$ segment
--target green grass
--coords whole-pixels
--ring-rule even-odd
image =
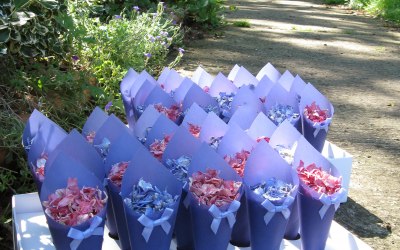
[[[350,0],[349,4],[352,8],[361,9],[365,10],[371,14],[384,18],[386,20],[392,21],[400,24],[400,1],[398,0]]]
[[[233,26],[238,27],[250,28],[251,27],[250,23],[246,20],[238,20],[240,21],[235,21],[233,22]]]

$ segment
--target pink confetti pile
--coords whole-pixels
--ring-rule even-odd
[[[328,118],[329,114],[328,115],[328,110],[322,110],[314,101],[309,107],[307,104],[304,110],[304,114],[306,117],[306,118],[315,123],[316,122],[323,122]]]
[[[127,168],[129,164],[129,162],[120,162],[113,165],[108,176],[108,177],[117,187],[121,187],[123,175],[124,175]]]
[[[97,188],[89,187],[84,187],[79,190],[77,178],[69,178],[66,189],[57,189],[54,193],[49,195],[48,200],[43,202],[46,214],[59,223],[69,226],[74,226],[82,223],[88,220],[100,212],[106,204],[107,198],[102,199],[103,192]]]
[[[200,134],[201,127],[197,125],[190,123],[188,123],[189,127],[189,131],[194,137],[199,138]]]
[[[45,164],[48,158],[49,157],[45,154],[42,154],[39,159],[38,159],[36,163],[36,167],[35,171],[36,175],[41,182],[43,182],[45,177]]]
[[[228,204],[239,197],[238,191],[241,186],[242,182],[237,182],[230,180],[224,180],[218,177],[219,171],[212,169],[207,169],[206,173],[200,172],[194,173],[190,179],[190,190],[199,203],[205,205],[210,206],[214,204],[218,207]]]
[[[157,104],[154,104],[154,108],[159,112],[165,114],[170,120],[175,121],[178,119],[178,118],[182,113],[179,106],[174,104],[169,108],[164,107],[161,103]]]
[[[238,152],[233,156],[225,156],[224,159],[239,175],[239,176],[243,177],[244,173],[244,169],[247,161],[247,159],[250,154],[250,152],[245,150],[240,151],[242,152]]]
[[[338,191],[341,187],[342,178],[335,177],[320,168],[316,167],[315,163],[309,165],[305,167],[303,161],[300,161],[300,164],[297,170],[300,180],[305,183],[305,184],[319,193],[323,193],[327,195],[331,195]]]
[[[256,139],[257,143],[258,143],[263,140],[267,142],[268,144],[270,142],[270,138],[266,136],[261,136]]]
[[[85,138],[87,139],[85,140],[91,144],[93,144],[93,143],[96,133],[95,131],[91,131],[87,133]]]
[[[156,158],[161,161],[163,154],[171,138],[171,136],[167,135],[166,134],[162,140],[158,140],[156,139],[150,146],[150,151],[153,155]]]

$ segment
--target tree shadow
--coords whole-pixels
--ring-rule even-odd
[[[385,238],[390,234],[392,229],[390,224],[386,223],[381,219],[370,212],[367,209],[350,198],[348,198],[347,202],[341,205],[337,211],[334,220],[354,234],[359,236],[363,238],[370,238],[374,237]]]

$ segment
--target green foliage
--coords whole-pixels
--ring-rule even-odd
[[[388,20],[400,23],[400,1],[398,0],[350,0],[350,6],[353,8],[359,9],[363,9],[374,15],[376,15]]]
[[[3,0],[0,4],[0,55],[12,54],[16,54],[23,57],[30,57],[54,55],[62,56],[65,51],[65,47],[63,43],[62,32],[62,27],[56,21],[55,17],[59,13],[65,10],[65,6],[61,3],[64,1],[48,0]]]
[[[349,1],[347,0],[324,0],[324,3],[329,4],[334,4],[332,5],[339,4],[345,4]]]
[[[83,35],[75,37],[74,44],[76,52],[80,59],[79,63],[84,67],[89,69],[93,74],[97,82],[92,88],[92,92],[95,98],[103,105],[109,101],[112,100],[116,108],[122,112],[122,104],[119,93],[119,84],[122,78],[131,66],[138,71],[146,70],[152,74],[157,74],[167,63],[167,57],[171,49],[172,44],[176,45],[181,43],[182,39],[182,34],[179,26],[173,25],[171,20],[165,17],[163,5],[161,3],[155,13],[140,13],[134,10],[126,14],[115,16],[106,23],[102,23],[96,18],[83,18],[78,20],[80,29],[85,31]],[[174,65],[179,61],[182,55],[179,53],[173,62]]]
[[[233,22],[233,26],[238,27],[242,27],[249,28],[251,27],[250,23],[246,20],[238,20],[240,21],[235,21]]]

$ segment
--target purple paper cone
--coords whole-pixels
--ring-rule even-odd
[[[39,130],[41,125],[43,124],[50,123],[54,125],[59,127],[61,129],[58,125],[44,115],[39,111],[35,109],[34,109],[27,122],[23,132],[22,139],[22,145],[24,146],[26,153],[28,153],[31,145],[34,141],[35,137]]]
[[[207,109],[211,107],[218,107],[218,105],[217,101],[204,91],[202,88],[195,84],[193,84],[187,92],[182,104],[183,110],[188,110],[186,109],[190,108],[193,103],[197,103],[198,105],[204,109]]]
[[[154,83],[146,79],[145,79],[143,83],[140,87],[135,96],[132,96],[132,102],[136,119],[137,120],[141,115],[140,109],[144,107],[143,106],[147,98],[155,87],[158,86],[157,83]]]
[[[164,67],[157,80],[158,83],[161,84],[165,83],[166,80],[171,70],[170,68],[166,67]]]
[[[105,172],[102,160],[99,156],[95,149],[85,139],[78,131],[74,129],[60,142],[54,150],[49,156],[46,162],[45,173],[47,176],[47,172],[51,169],[54,164],[53,162],[58,158],[58,154],[64,154],[73,159],[79,162],[90,172],[94,175],[100,180],[103,180],[105,176]]]
[[[273,133],[270,138],[270,144],[274,149],[277,145],[281,145],[287,147],[285,148],[289,148],[293,146],[295,142],[299,140],[302,136],[298,130],[294,128],[290,122],[286,120],[280,124]]]
[[[164,106],[168,108],[172,105],[177,103],[175,103],[175,102],[170,95],[165,92],[162,88],[157,85],[157,86],[154,87],[146,99],[144,103],[145,108],[146,107],[149,105],[161,103]]]
[[[295,94],[288,91],[281,85],[279,84],[275,84],[271,89],[269,93],[266,98],[266,102],[264,103],[265,111],[267,116],[271,116],[270,111],[274,106],[279,104],[282,105],[287,105],[292,107],[293,113],[297,113],[297,118],[291,118],[290,120],[294,127],[296,127],[300,132],[301,130],[301,124],[299,111],[298,102]],[[279,121],[271,119],[278,127],[280,121]]]
[[[97,132],[93,142],[93,146],[102,157],[106,158],[109,148],[116,139],[122,134],[133,134],[133,132],[120,120],[112,113]]]
[[[161,140],[166,136],[170,136],[172,137],[176,130],[177,130],[178,126],[164,115],[161,115],[156,121],[148,134],[145,144],[146,147],[149,147],[157,138],[157,140]]]
[[[212,141],[212,138],[216,138],[221,137],[226,133],[229,127],[226,123],[221,120],[214,112],[209,112],[202,125],[201,131],[200,134],[200,140],[209,143]]]
[[[257,78],[252,75],[249,71],[242,66],[241,66],[237,72],[233,81],[233,84],[239,88],[243,86],[244,85],[250,85],[257,86],[258,82]]]
[[[120,195],[120,188],[116,185],[107,177],[107,189],[109,196],[111,202],[108,211],[111,207],[113,212],[106,216],[113,216],[116,223],[115,224],[117,229],[119,241],[121,249],[130,249],[130,245],[129,234],[128,235],[126,220],[124,214],[123,202]],[[105,165],[107,175],[110,171],[112,166],[120,162],[129,162],[134,154],[139,148],[144,146],[135,138],[129,134],[122,134],[111,146],[104,165]]]
[[[185,77],[182,81],[178,88],[174,91],[174,95],[173,96],[174,100],[178,103],[182,103],[187,93],[193,84],[194,85],[196,84],[191,80],[189,78]]]
[[[165,77],[163,75],[158,81],[158,82],[167,93],[169,93],[176,90],[180,85],[184,78],[177,72],[173,69],[170,69]]]
[[[189,192],[191,215],[192,213],[193,232],[195,245],[195,249],[210,249],[210,245],[214,250],[226,250],[229,243],[233,225],[229,224],[227,218],[222,218],[218,227],[213,232],[212,223],[217,219],[211,214],[212,207],[201,204],[196,200],[191,192]],[[192,158],[192,162],[189,168],[189,176],[198,171],[204,172],[208,169],[214,169],[219,171],[219,177],[225,180],[241,181],[241,179],[231,167],[211,148],[207,144],[203,143],[198,151]],[[217,208],[220,212],[229,211],[228,213],[236,217],[236,212],[240,205],[240,201],[241,195],[237,199],[230,204]],[[235,223],[236,219],[231,222]]]
[[[223,138],[221,139],[217,152],[221,157],[225,157],[227,155],[233,155],[238,152],[245,150],[250,152],[256,144],[256,142],[245,133],[239,126],[235,124],[231,124],[228,130],[225,134]]]
[[[208,94],[213,97],[219,97],[220,95],[220,93],[224,93],[228,94],[235,93],[237,92],[238,88],[221,73],[218,73],[218,74],[214,79],[209,89]]]
[[[275,84],[274,82],[270,80],[267,76],[263,76],[256,87],[254,91],[255,94],[261,102],[265,103],[267,95],[268,95],[271,89]]]
[[[201,87],[203,89],[207,87],[209,88],[214,79],[214,78],[201,67],[199,66],[193,74],[191,80]]]
[[[64,249],[66,250],[73,249],[71,243],[79,245],[78,249],[101,249],[103,240],[103,236],[107,203],[99,214],[84,223],[72,227],[60,224],[51,218],[45,212],[45,214],[54,245],[58,249]],[[66,188],[68,178],[77,178],[79,188],[88,187],[98,188],[104,192],[103,181],[99,179],[87,170],[87,169],[81,162],[77,161],[72,158],[67,156],[63,151],[56,158],[50,167],[46,174],[46,177],[43,183],[40,198],[41,202],[48,200],[48,196],[53,193],[58,189],[62,188]],[[82,241],[73,239],[68,236],[72,231],[71,227],[83,232],[89,230],[90,224],[96,228],[91,236],[83,239]]]
[[[167,190],[173,197],[178,196],[178,200],[171,206],[167,208],[172,210],[172,214],[165,219],[170,227],[163,227],[159,224],[155,225],[151,231],[147,241],[142,234],[145,234],[148,228],[142,225],[138,220],[142,215],[132,210],[124,200],[124,212],[126,219],[132,249],[152,249],[156,250],[161,249],[169,249],[171,243],[173,230],[179,203],[180,196],[182,191],[182,185],[161,163],[151,156],[151,155],[145,148],[140,147],[134,154],[122,180],[121,193],[122,200],[126,198],[131,194],[133,185],[136,185],[140,179],[150,183],[161,190]],[[146,216],[148,219],[155,220],[165,216],[166,208],[164,211],[152,213],[151,215]]]
[[[191,107],[188,109],[182,122],[181,126],[186,128],[189,129],[189,124],[191,124],[196,125],[201,127],[203,123],[207,116],[207,114],[198,104],[194,103],[193,103]]]
[[[328,130],[334,114],[334,109],[332,105],[327,98],[320,93],[312,84],[307,84],[303,89],[299,106],[300,113],[302,121],[303,130],[303,134],[305,138],[309,141],[311,145],[321,153],[324,145]],[[311,105],[314,101],[322,110],[328,110],[328,117],[326,121],[319,123],[314,123],[308,119],[304,115],[304,110],[307,105]]]
[[[249,106],[251,107],[258,112],[260,112],[261,111],[263,107],[262,102],[257,98],[250,86],[242,86],[237,92],[231,104],[231,112],[233,113],[241,106]]]
[[[302,245],[302,249],[308,249],[312,250],[317,249],[324,249],[329,232],[331,223],[333,219],[335,211],[339,206],[342,198],[345,193],[343,188],[332,195],[323,195],[310,188],[300,180],[299,197],[300,229]],[[304,166],[315,163],[317,167],[321,167],[325,171],[336,177],[340,176],[339,171],[334,166],[306,141],[305,137],[301,137],[299,140],[298,147],[295,154],[294,166],[299,166],[301,160],[304,162]]]
[[[281,76],[278,81],[278,83],[282,86],[283,86],[286,91],[290,91],[294,78],[294,77],[287,69]]]
[[[280,77],[281,77],[281,73],[270,63],[267,63],[259,72],[256,77],[259,81],[265,76],[267,76],[273,83],[277,83]]]
[[[36,172],[37,164],[37,160],[42,157],[51,155],[57,146],[67,135],[65,131],[58,126],[53,123],[45,123],[41,125],[39,130],[30,148],[28,155],[28,162],[29,168],[36,184],[38,192],[40,193],[42,184],[42,180],[37,176]]]
[[[135,98],[138,93],[138,92],[143,85],[145,84],[151,86],[155,86],[157,85],[157,81],[149,74],[144,70],[136,77],[136,78],[130,88],[130,96],[131,98]]]
[[[145,138],[147,138],[148,134],[156,121],[162,114],[157,111],[152,105],[149,105],[145,110],[141,116],[138,120],[134,128],[134,135],[141,140]]]
[[[135,80],[137,79],[139,75],[134,69],[130,68],[126,74],[125,75],[120,84],[120,90],[123,103],[125,111],[126,118],[131,129],[134,125],[135,121],[134,115],[134,111],[132,103],[131,89],[134,84]]]
[[[299,103],[300,101],[301,95],[306,85],[306,83],[301,79],[302,78],[298,75],[297,74],[293,81],[290,90],[290,92],[295,95]]]
[[[252,139],[256,141],[260,138],[265,137],[270,138],[275,130],[276,126],[264,113],[260,112],[257,116],[252,123],[250,127],[247,131],[247,133]]]
[[[228,125],[235,124],[237,124],[241,129],[246,130],[249,128],[259,113],[257,110],[250,106],[241,106],[237,108],[237,109],[233,114],[228,123]]]
[[[97,107],[92,111],[92,112],[86,121],[83,127],[82,132],[82,133],[84,137],[88,135],[88,134],[92,132],[96,133],[99,129],[104,123],[107,120],[108,116],[101,108]]]
[[[293,209],[293,202],[297,194],[299,181],[296,173],[286,161],[282,159],[276,151],[265,141],[261,141],[257,145],[248,159],[245,170],[244,180],[246,187],[246,192],[251,235],[251,245],[252,249],[265,249],[267,245],[269,249],[279,249],[282,239],[283,239],[290,215]],[[280,180],[293,185],[293,187],[288,196],[282,200],[283,203],[279,206],[252,191],[250,187],[267,181],[272,178],[276,178],[276,180]]]
[[[235,78],[240,68],[240,65],[239,67],[236,63],[228,75],[227,79],[228,77],[228,81],[229,79],[232,83]]]
[[[163,162],[165,166],[168,159],[175,160],[182,156],[186,156],[192,158],[194,153],[197,152],[201,145],[201,142],[195,138],[188,132],[186,128],[181,126],[177,130],[173,136],[168,144],[166,149],[163,155]],[[182,191],[182,197],[180,201],[179,206],[178,213],[175,226],[175,232],[177,247],[179,249],[194,249],[192,230],[191,216],[189,208],[184,202],[187,195],[188,183],[182,183],[183,186]],[[182,145],[186,145],[183,148]]]

